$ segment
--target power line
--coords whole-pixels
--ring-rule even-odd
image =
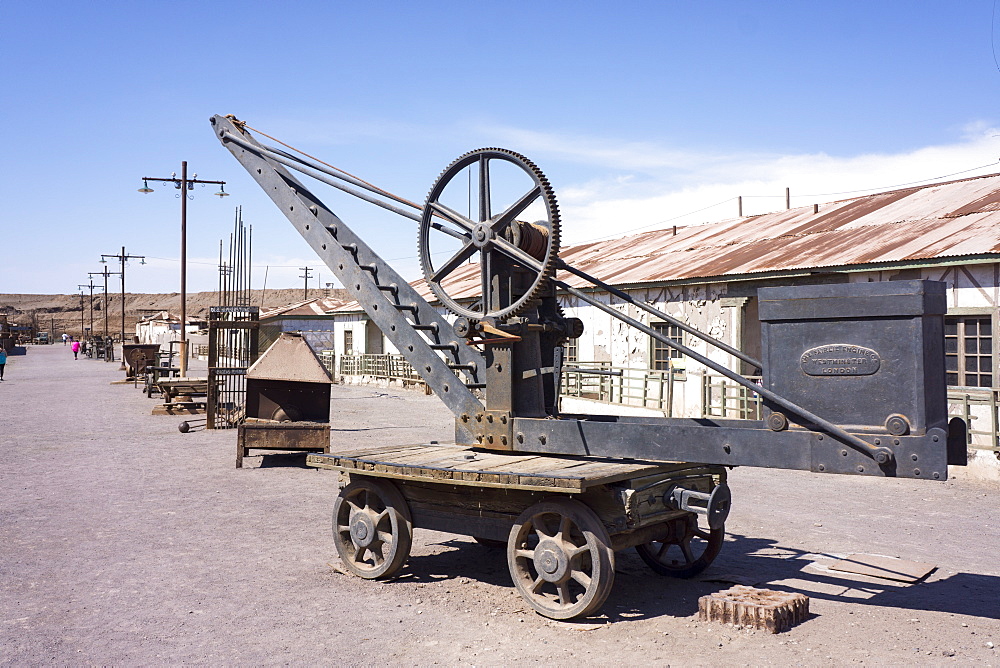
[[[988,163],[988,164],[948,174],[911,182],[888,186],[867,188],[847,191],[794,195],[799,198],[806,197],[821,197],[843,195],[873,191],[887,191],[908,186],[931,182],[982,169],[995,166],[998,163]],[[786,195],[743,195],[744,198],[784,198]]]
[[[994,0],[991,18],[991,50],[996,68],[1000,72],[1000,63],[998,61],[995,44],[995,28],[997,4],[997,0]]]

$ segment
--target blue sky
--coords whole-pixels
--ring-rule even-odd
[[[324,283],[334,278],[209,130],[209,116],[230,113],[304,150],[401,195],[421,202],[437,175],[455,157],[475,147],[500,146],[524,153],[552,180],[562,209],[564,244],[674,224],[689,225],[735,216],[738,194],[748,214],[780,209],[788,186],[795,206],[839,199],[844,192],[884,188],[959,172],[962,176],[1000,172],[1000,72],[993,49],[994,0],[922,2],[355,2],[0,2],[0,130],[6,158],[0,185],[0,292],[69,293],[101,267],[100,254],[126,250],[147,257],[147,265],[129,264],[129,291],[179,291],[179,202],[171,189],[140,195],[141,176],[168,177],[185,159],[200,178],[227,181],[228,199],[212,198],[213,188],[197,188],[189,205],[189,291],[215,289],[219,240],[229,237],[236,205],[254,228],[254,286],[282,287],[301,286],[297,267],[311,266]],[[409,278],[418,277],[415,224],[330,190],[326,203]]]

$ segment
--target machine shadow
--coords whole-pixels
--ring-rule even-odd
[[[435,542],[434,546],[445,549],[434,554],[411,556],[404,571],[397,579],[417,583],[428,583],[451,579],[466,578],[488,584],[511,588],[512,595],[516,595],[506,562],[506,548],[487,546],[474,542],[470,539],[452,538]]]
[[[770,540],[730,534],[719,558],[703,573],[691,581],[659,576],[651,572],[631,549],[617,554],[615,587],[605,608],[627,618],[642,618],[663,615],[694,615],[698,608],[697,597],[728,588],[734,584],[744,584],[802,594],[817,599],[918,611],[940,612],[992,619],[1000,617],[1000,603],[993,593],[1000,590],[1000,577],[969,573],[959,573],[936,580],[934,572],[926,579],[913,584],[805,568],[815,562],[811,552],[782,545]],[[661,582],[663,587],[651,586],[655,581]]]
[[[312,469],[306,465],[306,458],[309,452],[295,452],[293,453],[280,453],[262,454],[259,468],[268,468],[291,467],[307,469]]]
[[[1000,590],[1000,577],[962,572],[937,580],[933,572],[927,580],[911,584],[805,569],[812,562],[811,552],[781,545],[771,540],[730,535],[719,558],[701,576],[688,580],[661,576],[650,570],[632,549],[616,553],[616,577],[614,587],[605,605],[594,617],[578,620],[582,622],[598,619],[616,621],[640,620],[663,616],[688,617],[698,614],[698,598],[742,583],[785,591],[802,593],[810,598],[917,611],[943,612],[991,619],[1000,618],[1000,603],[993,593]],[[434,554],[412,556],[398,580],[417,583],[430,583],[450,579],[464,578],[510,589],[511,596],[517,596],[508,571],[505,550],[481,545],[458,537],[433,543],[445,549]]]

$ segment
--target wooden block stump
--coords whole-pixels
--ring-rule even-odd
[[[780,592],[738,585],[726,590],[699,598],[699,618],[704,621],[714,621],[763,629],[775,634],[787,630],[807,618],[809,613],[809,599],[804,594]]]

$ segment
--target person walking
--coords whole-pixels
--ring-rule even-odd
[[[69,337],[67,333],[64,332],[62,335],[62,339],[64,346],[67,344],[67,341]]]
[[[74,339],[72,342],[71,347],[75,360],[78,359],[78,353],[80,349],[80,343]]]
[[[5,366],[7,359],[7,351],[0,345],[0,381],[4,380],[3,378]]]

